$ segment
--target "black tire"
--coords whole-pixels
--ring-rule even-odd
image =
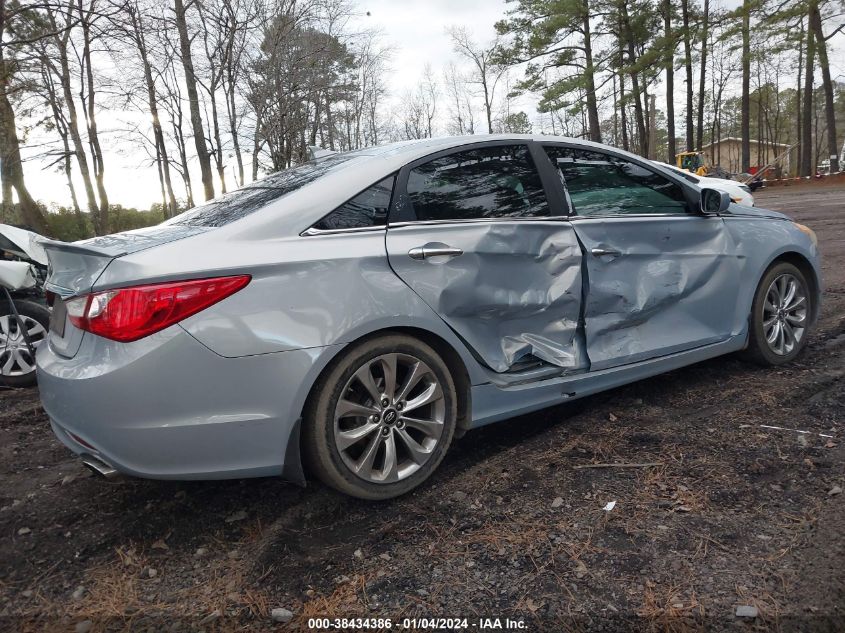
[[[22,374],[17,372],[21,368],[17,369],[15,375],[4,375],[3,370],[11,352],[4,344],[2,330],[0,330],[0,385],[18,388],[30,387],[36,384],[36,373],[34,365],[34,359],[29,357],[29,353],[25,351],[27,362],[32,361],[32,371]],[[44,306],[25,300],[15,300],[15,306],[18,313],[21,317],[34,320],[43,328],[43,333],[34,338],[33,343],[38,343],[44,339],[49,331],[50,311]],[[6,318],[10,321],[14,321],[14,316],[7,301],[1,301],[0,306],[0,319]],[[17,332],[17,322],[13,327]]]
[[[412,337],[398,334],[388,334],[359,343],[345,352],[318,381],[304,413],[303,426],[303,455],[308,470],[327,485],[341,492],[361,499],[378,500],[393,498],[409,492],[428,478],[441,462],[453,438],[457,416],[457,398],[454,380],[444,361],[430,346]],[[380,438],[383,431],[390,436],[393,455],[406,457],[406,470],[416,469],[396,481],[376,482],[355,473],[351,465],[350,451],[361,450],[362,457],[372,445],[380,445],[373,452],[373,459],[377,464],[380,456],[383,470],[387,470],[386,438]],[[394,422],[389,420],[389,411],[421,401],[422,396],[406,397],[430,388],[437,394],[435,380],[441,388],[442,400],[438,397],[436,403],[424,405],[417,411],[437,412],[418,415],[442,418],[442,431],[437,439],[430,440],[409,422],[407,426],[403,414],[394,410]],[[397,396],[396,402],[383,407],[372,399],[355,376],[365,370],[370,377],[378,373],[382,358],[399,355],[394,382],[396,386],[390,400]],[[377,423],[372,416],[354,414],[334,419],[341,396],[346,401],[357,398],[366,405],[380,407]],[[342,432],[340,424],[352,424],[352,432],[374,424],[379,427],[345,449],[342,456],[335,433]],[[409,369],[404,370],[400,364],[412,363],[411,359],[420,360],[425,368],[417,387],[405,394],[406,400],[401,400],[403,383],[411,374]],[[404,432],[406,436],[423,437],[418,446],[428,442],[430,446],[427,458],[421,465],[412,460],[407,442],[398,436]],[[385,393],[385,375],[375,376],[373,385]],[[368,468],[372,475],[374,463]]]
[[[779,366],[790,362],[797,357],[806,345],[808,338],[808,331],[815,309],[814,297],[811,287],[803,273],[795,266],[786,262],[781,262],[774,265],[764,274],[756,291],[749,320],[749,335],[748,348],[741,354],[746,360],[762,366]],[[800,337],[792,348],[781,353],[777,353],[767,340],[764,325],[764,308],[769,290],[773,283],[784,275],[791,276],[800,286],[800,290],[806,299],[805,316],[805,323]]]

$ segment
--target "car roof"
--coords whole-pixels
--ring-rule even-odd
[[[648,162],[643,158],[616,148],[582,139],[536,134],[481,134],[473,135],[439,137],[402,141],[346,152],[349,159],[339,162],[338,166],[316,180],[269,203],[260,210],[226,226],[225,235],[241,234],[254,236],[281,235],[298,235],[326,214],[372,185],[396,173],[405,165],[444,150],[458,150],[463,147],[494,142],[521,142],[562,143],[611,152],[638,162]],[[317,158],[317,162],[339,156],[339,154],[329,154]],[[179,215],[170,222],[180,223]]]

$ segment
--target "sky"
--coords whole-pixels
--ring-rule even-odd
[[[383,31],[384,42],[393,48],[389,86],[394,98],[413,88],[428,62],[438,73],[454,56],[446,28],[455,25],[468,27],[479,42],[491,40],[495,34],[494,23],[505,14],[505,0],[364,0],[360,5],[362,26],[378,28]],[[135,122],[144,117],[134,110],[123,113],[104,112],[97,120],[101,134],[109,136],[109,143],[103,147],[105,155],[105,185],[111,202],[144,209],[161,200],[160,187],[157,173],[139,139],[133,140],[131,135],[119,135],[125,138],[115,138],[107,132],[128,128],[127,122]],[[45,161],[39,159],[38,132],[33,132],[29,146],[22,147],[25,173],[29,190],[35,198],[48,204],[70,204],[65,176],[53,167],[45,170]],[[80,183],[77,187],[77,195],[84,207],[84,193]],[[195,191],[200,184],[197,167],[194,175]],[[182,182],[174,182],[179,197]]]
[[[428,62],[439,78],[448,62],[456,59],[446,28],[465,25],[478,43],[489,43],[495,36],[494,23],[503,17],[507,9],[506,0],[359,0],[361,26],[381,29],[385,43],[393,48],[388,83],[394,104],[404,92],[414,88]],[[158,176],[140,139],[128,134],[106,134],[109,141],[104,148],[106,169],[105,184],[111,202],[144,209],[161,200]],[[69,204],[69,196],[64,175],[53,167],[45,170],[45,161],[38,158],[38,133],[33,133],[28,147],[22,147],[28,186],[34,197],[48,204]],[[144,115],[136,111],[121,113],[103,113],[98,119],[98,126],[103,133],[127,128],[129,122],[143,122]],[[830,58],[833,76],[845,81],[845,35],[839,34]],[[515,108],[525,110],[536,121],[535,98],[523,97],[514,104]],[[736,7],[742,0],[711,0],[711,6]],[[684,82],[676,80],[676,103],[683,104]],[[198,169],[194,160],[194,173],[195,192],[200,189]],[[656,93],[659,101],[666,99],[660,87]],[[81,203],[84,196],[81,185],[76,188]],[[180,197],[181,182],[175,182]]]

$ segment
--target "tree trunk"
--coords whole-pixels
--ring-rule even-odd
[[[210,93],[210,97],[212,116],[212,124],[214,143],[215,146],[212,149],[214,153],[215,164],[221,187],[221,193],[226,193],[227,189],[225,181],[225,165],[223,159],[223,150],[216,104],[216,84],[212,82]]]
[[[230,134],[232,139],[235,156],[238,169],[238,177],[237,186],[244,186],[244,165],[238,136],[237,115],[237,111],[235,101],[235,78],[230,64],[227,68],[227,85],[223,87],[227,97],[227,111],[230,127]]]
[[[128,5],[128,11],[133,30],[132,37],[136,45],[143,68],[148,104],[152,121],[154,139],[160,182],[163,193],[164,214],[166,218],[174,217],[178,210],[178,205],[173,188],[170,170],[170,164],[166,148],[163,130],[161,125],[158,107],[158,99],[154,81],[145,37],[144,26],[141,22],[141,18],[136,5]]]
[[[751,164],[750,149],[750,30],[750,22],[751,0],[744,0],[742,15],[742,58],[741,62],[742,72],[741,117],[741,171],[745,173],[749,172]]]
[[[803,114],[802,119],[802,142],[800,162],[800,176],[812,176],[815,172],[815,166],[813,162],[813,141],[812,126],[814,114],[813,100],[814,94],[813,86],[814,74],[815,42],[815,35],[809,23],[806,35],[806,52]]]
[[[87,99],[87,109],[88,137],[91,148],[95,182],[99,199],[99,212],[95,223],[96,235],[108,234],[109,230],[108,226],[109,200],[104,184],[104,160],[97,129],[95,107],[95,91],[91,58],[91,43],[89,18],[91,14],[86,15],[83,9],[82,0],[79,0],[77,6],[83,34],[83,49],[82,62],[85,67],[85,76],[88,94]]]
[[[186,11],[182,0],[174,0],[175,19],[180,42],[180,48],[188,96],[190,115],[196,150],[201,171],[201,177],[206,201],[214,198],[214,192],[213,179],[209,152],[207,147],[200,109],[196,78],[191,53],[191,41],[187,30]]]
[[[92,182],[90,170],[84,146],[80,135],[77,110],[71,87],[71,77],[68,56],[68,46],[69,30],[55,37],[55,41],[59,54],[60,69],[56,69],[49,58],[45,58],[45,62],[49,63],[55,75],[59,78],[68,114],[68,132],[72,140],[74,152],[78,163],[87,201],[87,207],[95,234],[102,235],[104,231],[99,218],[99,209]],[[51,25],[54,30],[58,31],[54,20]],[[71,16],[72,4],[68,8],[68,16]]]
[[[3,192],[4,207],[11,202],[11,191],[12,187],[17,194],[21,219],[26,226],[37,232],[48,236],[49,232],[45,217],[32,197],[26,187],[21,161],[19,140],[17,135],[15,115],[7,95],[11,71],[4,60],[2,48],[0,46],[0,164],[2,164]]]
[[[697,128],[695,150],[701,151],[703,143],[704,119],[706,76],[706,68],[708,44],[709,0],[704,0],[703,7],[701,49],[699,88],[697,115]]]
[[[802,154],[802,75],[804,59],[804,52],[805,36],[804,21],[802,17],[800,21],[800,28],[798,46],[798,72],[796,84],[796,99],[795,108],[796,118],[795,122],[796,136],[796,155],[795,165],[791,172],[796,175],[800,174],[800,158]]]
[[[627,38],[628,62],[630,69],[629,73],[632,81],[632,91],[634,99],[634,103],[635,117],[637,128],[639,147],[639,154],[645,158],[648,154],[648,143],[642,98],[638,77],[634,65],[637,58],[635,50],[635,46],[634,35],[631,28],[627,7],[627,2],[623,2],[622,7],[622,15],[625,27]]]
[[[596,142],[601,142],[601,134],[600,125],[597,107],[596,90],[594,76],[595,71],[593,59],[593,53],[591,40],[590,21],[590,13],[589,0],[582,0],[583,4],[582,26],[585,57],[585,68],[584,72],[586,83],[586,94],[587,112],[589,127],[590,140]]]
[[[690,26],[689,5],[689,0],[681,0],[683,27],[683,33],[685,57],[684,57],[686,76],[686,151],[694,151],[694,107],[693,84],[692,59]]]
[[[620,106],[620,119],[623,150],[630,151],[630,146],[627,125],[627,118],[625,96],[625,76],[622,70],[624,66],[624,61],[622,45],[621,39],[619,45],[619,64],[620,70],[619,74]]]
[[[666,42],[666,47],[664,64],[666,76],[666,106],[667,128],[667,163],[675,165],[676,148],[674,110],[674,62],[675,44],[671,24],[671,15],[672,9],[671,0],[663,0],[664,25]]]
[[[839,147],[837,143],[836,122],[836,116],[834,102],[834,86],[831,76],[828,59],[826,41],[824,36],[821,16],[817,2],[813,0],[810,8],[809,21],[816,42],[819,64],[822,74],[825,104],[825,112],[827,132],[827,140],[830,162],[830,173],[835,173],[839,171]]]
[[[61,137],[64,151],[63,166],[72,203],[73,210],[76,217],[80,237],[88,236],[88,229],[78,201],[72,176],[72,164],[71,157],[73,153],[70,148],[67,125],[61,110],[52,74],[47,65],[42,64],[42,76],[47,95],[47,99],[51,107],[57,131]]]

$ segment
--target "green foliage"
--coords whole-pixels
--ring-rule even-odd
[[[495,25],[500,34],[512,36],[510,46],[501,49],[501,56],[504,63],[528,62],[523,80],[516,85],[516,92],[543,91],[538,110],[545,112],[568,106],[587,89],[595,70],[586,68],[583,33],[583,24],[590,11],[590,0],[516,0],[515,7],[507,11],[507,17]],[[550,77],[546,70],[561,70],[563,75],[554,74]]]
[[[529,117],[523,110],[519,112],[510,114],[502,119],[497,132],[501,133],[522,134],[532,134],[532,126]]]
[[[93,226],[88,213],[82,213],[81,218],[71,209],[64,207],[58,207],[45,214],[48,226],[55,239],[66,241],[74,241],[93,237],[94,233]],[[138,210],[134,208],[126,208],[119,204],[112,204],[109,211],[110,232],[114,233],[142,228],[155,225],[164,221],[165,217],[160,204],[156,205],[149,211]]]

